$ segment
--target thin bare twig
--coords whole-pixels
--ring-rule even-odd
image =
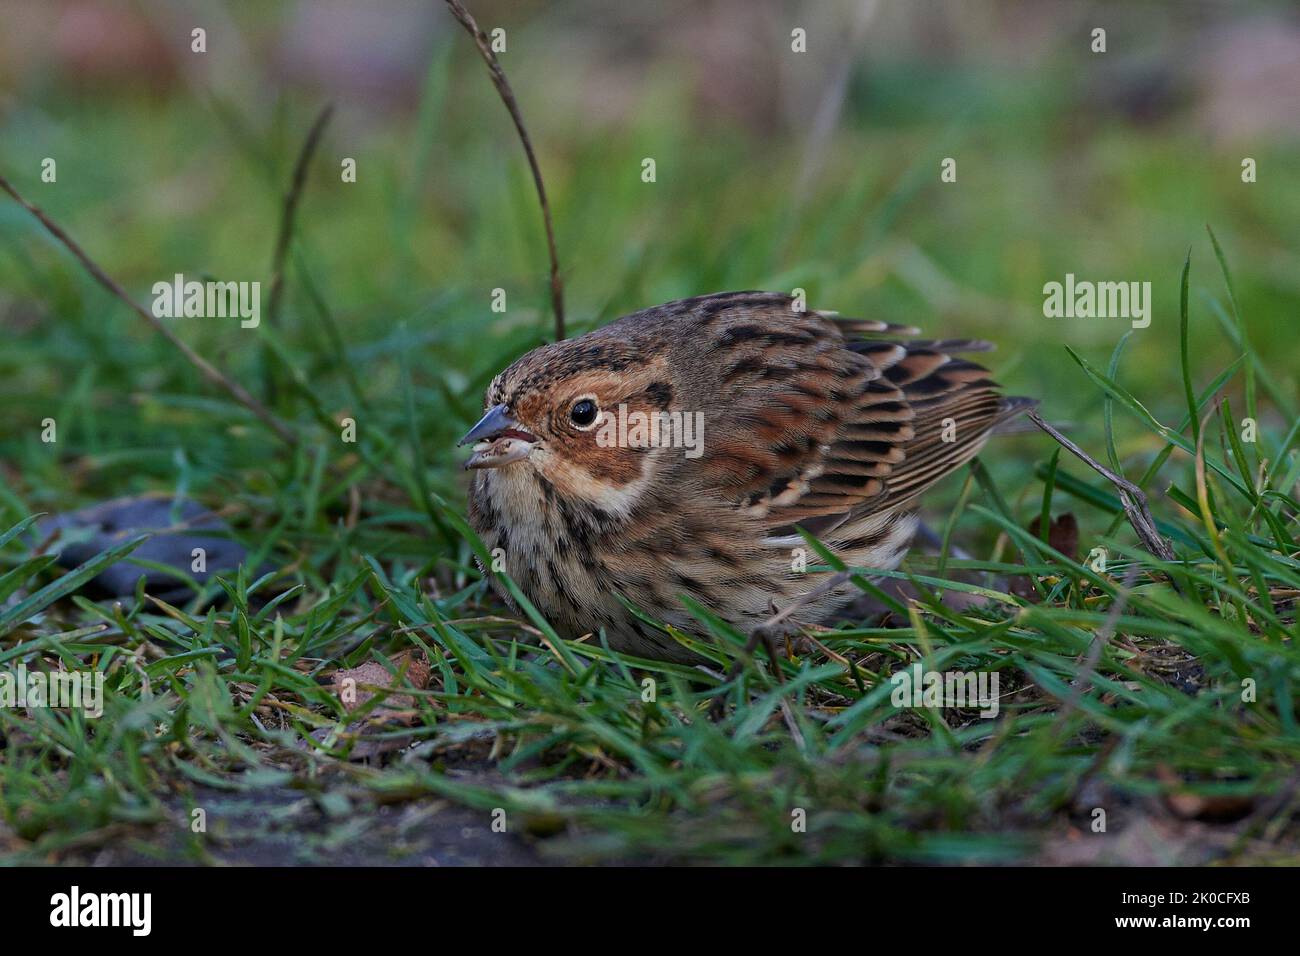
[[[472,36],[481,55],[488,67],[494,84],[515,125],[529,164],[541,207],[550,263],[550,283],[552,303],[555,316],[556,341],[565,339],[565,329],[562,284],[550,209],[541,172],[528,134],[511,87],[490,45],[487,37],[468,10],[457,0],[445,0],[455,17]]]
[[[778,632],[778,627],[794,613],[812,601],[841,586],[853,577],[854,571],[842,571],[833,575],[809,591],[804,593],[779,612],[770,617],[755,629],[755,633],[768,637],[775,636]]]
[[[134,301],[124,289],[101,269],[67,233],[38,207],[26,200],[5,177],[0,176],[0,188],[31,213],[55,239],[71,252],[96,281],[133,310],[182,353],[185,358],[209,381],[225,390],[232,398],[251,412],[271,429],[275,435],[291,447],[298,444],[298,436],[240,385],[231,379],[196,352],[157,317]]]
[[[272,279],[267,312],[268,321],[273,325],[278,314],[283,289],[284,265],[293,232],[296,211],[305,183],[310,160],[317,147],[334,109],[333,104],[327,104],[320,112],[311,127],[297,158],[289,191],[285,195],[281,219],[272,261]]]
[[[1065,448],[1112,483],[1118,491],[1125,514],[1145,549],[1156,557],[1169,562],[1177,560],[1171,545],[1159,532],[1150,511],[1145,493],[1136,485],[1106,468],[1086,453],[1077,445],[1041,418],[1036,410],[1030,409],[1026,414],[1038,427],[1047,433]]]

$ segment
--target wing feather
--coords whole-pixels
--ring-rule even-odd
[[[775,534],[799,522],[806,527],[841,525],[855,515],[900,507],[977,454],[994,427],[1024,406],[1002,397],[986,369],[960,354],[992,349],[991,343],[976,339],[913,339],[915,328],[872,320],[842,318],[833,313],[797,311],[790,296],[745,291],[673,303],[676,314],[693,314],[707,354],[723,353],[702,464],[704,477]]]

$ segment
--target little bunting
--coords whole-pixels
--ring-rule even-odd
[[[1034,402],[1002,396],[986,369],[959,355],[992,347],[975,339],[921,340],[911,327],[802,309],[802,301],[783,294],[747,291],[684,299],[637,312],[583,336],[538,347],[507,367],[487,387],[483,417],[460,442],[472,445],[469,522],[528,599],[567,638],[604,634],[612,649],[647,658],[697,664],[699,657],[648,618],[699,636],[703,628],[682,603],[683,595],[746,633],[816,587],[819,575],[805,573],[796,555],[808,553],[803,528],[849,566],[892,571],[903,560],[918,524],[916,507],[922,492],[975,456],[996,427]],[[793,625],[830,622],[857,589],[847,583],[807,601],[791,616]],[[625,424],[629,417],[663,426],[635,431],[638,440],[609,438],[634,434]]]

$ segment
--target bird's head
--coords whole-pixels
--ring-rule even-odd
[[[491,469],[503,482],[522,477],[531,469],[562,497],[625,514],[650,481],[663,448],[650,446],[635,432],[629,441],[627,422],[645,420],[675,407],[679,397],[666,357],[634,341],[620,341],[597,333],[540,347],[522,357],[491,381],[484,399],[485,414],[459,442],[474,445],[466,469]]]

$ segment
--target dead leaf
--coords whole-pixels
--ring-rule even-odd
[[[432,671],[422,652],[407,650],[390,659],[397,675],[377,661],[368,661],[354,668],[337,670],[333,677],[334,688],[343,701],[345,688],[349,698],[343,702],[350,713],[363,707],[377,695],[379,688],[408,686],[418,690],[427,689]],[[408,735],[371,739],[366,737],[366,731],[383,731],[414,724],[416,717],[414,700],[410,694],[393,693],[361,719],[351,721],[339,736],[343,739],[360,737],[350,751],[351,760],[362,760],[405,748],[413,739]],[[322,743],[334,732],[333,728],[319,728],[310,735]],[[404,672],[404,679],[400,683],[396,677]]]
[[[1186,820],[1197,820],[1212,823],[1224,823],[1236,821],[1248,815],[1255,808],[1254,798],[1248,795],[1201,795],[1187,790],[1184,783],[1171,768],[1164,764],[1157,766],[1156,777],[1166,789],[1162,796],[1166,806],[1174,816]]]
[[[1079,532],[1077,522],[1073,514],[1067,512],[1052,520],[1048,532],[1048,545],[1074,562],[1078,560],[1078,548]],[[1040,517],[1035,517],[1028,527],[1029,532],[1037,538],[1040,537]]]
[[[345,687],[351,686],[355,691],[355,700],[345,700],[345,705],[350,712],[364,707],[377,693],[366,687],[385,688],[393,687],[397,675],[376,661],[368,661],[356,667],[336,671],[333,678],[335,688],[342,700]],[[391,659],[391,663],[399,675],[405,668],[405,683],[417,690],[427,689],[430,676],[430,666],[421,653],[417,658],[416,652],[407,650]],[[368,715],[372,718],[398,718],[409,724],[413,718],[408,712],[415,705],[412,696],[404,694],[391,694]]]

